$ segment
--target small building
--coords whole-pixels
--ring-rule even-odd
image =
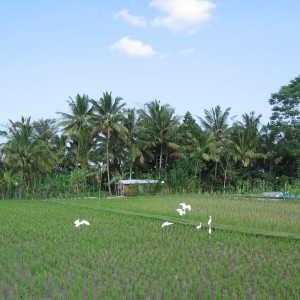
[[[137,195],[141,193],[152,193],[158,190],[155,187],[159,186],[160,183],[164,183],[159,180],[136,179],[131,179],[129,180],[119,180],[117,183],[117,189],[118,195],[127,195],[125,194],[132,195]]]

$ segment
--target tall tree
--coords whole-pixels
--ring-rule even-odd
[[[231,108],[226,108],[224,113],[219,105],[209,110],[204,110],[205,115],[204,118],[198,117],[201,123],[205,130],[209,131],[214,137],[215,141],[215,178],[217,175],[218,161],[220,160],[221,154],[222,144],[226,138],[228,133],[228,120],[230,113]]]
[[[201,133],[196,136],[191,135],[190,133],[190,137],[187,138],[185,143],[188,154],[188,157],[192,160],[194,168],[194,176],[196,180],[197,175],[201,178],[201,171],[204,167],[204,161],[207,161],[214,158],[212,149],[214,144],[214,140],[212,135],[210,132],[206,131],[201,131]]]
[[[28,185],[33,179],[33,175],[37,173],[49,173],[56,162],[56,157],[54,153],[51,149],[51,144],[49,144],[44,141],[42,136],[35,134],[30,118],[26,118],[22,117],[20,122],[14,122],[9,119],[10,125],[7,137],[8,141],[3,148],[4,159],[4,163],[10,167],[13,171],[22,171],[24,174]]]
[[[254,111],[251,111],[248,115],[248,113],[243,114],[242,117],[242,122],[237,122],[241,125],[246,128],[247,128],[248,134],[254,136],[252,137],[256,137],[260,129],[259,127],[261,123],[262,114],[260,114],[256,116]]]
[[[165,165],[166,165],[168,153],[168,150],[172,149],[176,150],[179,147],[177,143],[175,143],[176,133],[178,129],[179,125],[179,116],[175,115],[175,110],[168,105],[160,105],[160,101],[155,100],[146,104],[144,109],[139,109],[139,117],[140,126],[144,128],[144,132],[145,138],[149,143],[149,145],[155,146],[159,147],[159,161],[158,165],[159,171],[159,178],[162,167],[163,155],[165,155]]]
[[[201,123],[205,130],[206,130],[210,131],[213,135],[216,141],[219,142],[223,140],[225,138],[227,129],[228,129],[228,120],[230,113],[231,108],[225,108],[227,109],[223,112],[220,106],[219,105],[214,108],[212,108],[209,112],[208,110],[204,110],[205,115],[204,118],[199,117]]]
[[[280,88],[279,92],[272,94],[269,100],[270,105],[272,105],[272,112],[270,124],[268,126],[271,131],[276,134],[277,140],[276,146],[279,160],[281,161],[282,172],[290,176],[300,176],[300,76],[299,76],[292,80],[291,80],[289,84]]]
[[[53,143],[53,142],[57,135],[59,131],[56,120],[54,119],[40,119],[37,121],[32,122],[33,129],[36,136],[40,136],[46,143]]]
[[[181,138],[183,139],[183,144],[184,142],[184,141],[192,136],[197,138],[199,136],[202,134],[202,128],[197,124],[195,119],[193,117],[189,111],[184,115],[182,123],[180,126],[179,130],[181,134]]]
[[[126,118],[124,120],[124,125],[127,129],[128,131],[126,135],[125,142],[125,150],[127,153],[127,158],[129,165],[129,176],[131,180],[132,178],[133,166],[135,161],[139,158],[140,163],[143,164],[144,160],[144,158],[142,150],[142,141],[140,138],[139,133],[141,132],[142,128],[139,127],[137,121],[138,121],[138,117],[137,113],[135,109],[128,109]]]
[[[57,112],[62,116],[62,120],[57,124],[63,127],[63,130],[69,134],[76,133],[89,127],[89,118],[92,113],[92,107],[90,107],[90,100],[88,96],[84,94],[81,97],[78,93],[74,101],[70,96],[68,101],[71,112],[72,113]]]
[[[259,140],[259,151],[265,154],[264,163],[263,167],[267,169],[270,176],[274,175],[273,174],[273,170],[275,166],[276,160],[275,161],[276,141],[276,136],[272,131],[268,129],[268,126],[263,126]]]
[[[107,170],[108,190],[111,195],[110,178],[110,170],[109,166],[110,164],[109,147],[110,140],[113,133],[117,132],[121,134],[125,134],[127,132],[127,128],[122,124],[123,119],[126,112],[124,109],[126,103],[120,103],[124,100],[120,97],[116,97],[114,100],[110,92],[103,93],[103,97],[98,100],[100,101],[90,100],[93,106],[94,113],[93,114],[93,120],[94,124],[93,137],[96,137],[99,132],[106,136],[106,158]]]
[[[264,154],[257,151],[259,138],[260,138],[259,132],[260,120],[262,116],[261,114],[256,116],[254,111],[252,111],[248,114],[246,113],[242,115],[242,121],[236,122],[232,128],[230,141],[234,148],[236,153],[236,158],[240,160],[243,167],[252,167],[253,163],[256,158],[265,158]]]
[[[58,124],[63,130],[68,136],[72,140],[72,144],[75,148],[76,156],[75,156],[77,161],[76,164],[79,164],[83,169],[87,169],[88,163],[88,153],[90,150],[92,143],[92,138],[91,134],[92,130],[90,122],[90,117],[91,119],[93,109],[90,104],[90,100],[88,96],[84,94],[81,97],[78,93],[74,101],[70,96],[68,101],[71,112],[70,113],[58,112],[62,117],[62,120]]]
[[[269,104],[273,106],[272,108],[271,125],[279,127],[284,130],[296,130],[296,133],[299,134],[300,118],[300,75],[291,81],[289,85],[281,87],[278,93],[271,94],[271,98],[269,100]]]

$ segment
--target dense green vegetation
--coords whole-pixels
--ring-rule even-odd
[[[265,200],[258,198],[247,198],[194,195],[188,196],[170,196],[141,197],[133,198],[100,198],[80,200],[0,200],[1,231],[0,236],[0,299],[298,299],[300,295],[300,288],[298,283],[300,263],[299,258],[300,224],[299,220],[300,206],[295,200]],[[192,204],[192,211],[181,219],[175,210],[182,201]],[[79,218],[89,220],[90,226],[75,228],[74,221]],[[209,235],[206,226],[209,214],[213,219],[213,233]],[[172,220],[175,224],[161,229],[162,221]],[[198,231],[194,227],[203,222],[203,229]]]
[[[274,190],[292,192],[300,195],[300,75],[285,86],[281,87],[277,93],[272,94],[269,100],[273,112],[269,124],[261,124],[261,115],[252,111],[232,120],[230,114],[231,107],[223,109],[219,106],[204,111],[204,118],[193,116],[188,111],[183,118],[175,114],[175,109],[156,100],[146,103],[143,109],[129,109],[120,97],[113,98],[111,93],[105,92],[99,100],[90,99],[87,95],[78,95],[68,100],[69,112],[58,112],[58,120],[42,119],[36,121],[23,117],[18,121],[12,120],[0,131],[2,143],[0,149],[0,198],[56,198],[64,196],[99,195],[103,193],[114,194],[116,182],[120,179],[136,178],[141,179],[162,179],[165,183],[165,191],[171,193],[202,193],[206,192],[245,193],[257,193]]]

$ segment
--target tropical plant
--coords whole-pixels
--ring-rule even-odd
[[[195,180],[197,176],[201,177],[201,170],[205,167],[204,162],[214,158],[213,150],[214,142],[215,142],[213,137],[211,133],[207,131],[202,131],[197,137],[191,135],[187,138],[186,143],[186,147],[189,159],[190,158],[193,162],[194,170],[194,174]]]
[[[5,164],[15,172],[21,171],[24,175],[25,179],[28,184],[34,180],[34,175],[38,173],[42,174],[51,172],[51,170],[56,162],[56,156],[52,149],[52,145],[46,143],[43,139],[43,135],[36,135],[34,131],[34,127],[32,126],[30,118],[26,118],[22,117],[20,122],[14,122],[10,120],[10,125],[7,137],[8,141],[4,146],[2,150],[3,152],[3,160]]]
[[[70,137],[73,133],[77,133],[90,127],[89,124],[89,119],[92,113],[92,107],[90,107],[90,100],[88,96],[84,94],[81,97],[78,93],[74,101],[70,96],[68,101],[70,109],[71,109],[71,113],[56,112],[62,116],[62,120],[58,124]]]
[[[198,117],[201,123],[205,130],[207,130],[212,133],[216,141],[217,142],[221,142],[225,137],[226,139],[226,133],[228,129],[228,120],[231,108],[225,108],[227,109],[223,112],[220,106],[215,106],[217,107],[213,108],[209,111],[205,109],[204,111],[205,115],[204,118]]]
[[[143,146],[141,137],[139,135],[142,129],[138,124],[137,121],[138,121],[138,117],[137,113],[135,109],[128,109],[126,118],[124,120],[124,125],[127,129],[128,131],[125,138],[125,144],[124,151],[126,152],[126,156],[125,159],[128,163],[129,167],[129,178],[132,179],[133,166],[136,160],[139,159],[140,164],[144,164],[144,158],[142,150]]]
[[[262,115],[255,116],[254,111],[249,114],[245,114],[242,116],[243,122],[239,122],[235,123],[231,130],[231,134],[230,143],[232,144],[236,154],[235,158],[240,161],[243,167],[251,167],[253,164],[255,159],[260,158],[266,158],[264,153],[257,152],[259,136],[259,129],[258,127],[260,123],[260,119]]]
[[[230,113],[231,108],[226,108],[224,113],[219,105],[209,110],[204,110],[205,115],[204,118],[198,117],[202,126],[209,132],[214,136],[215,142],[214,152],[215,162],[215,178],[217,175],[218,163],[222,154],[222,144],[228,135],[228,130],[229,126],[228,124],[228,120]]]
[[[272,105],[272,113],[268,127],[276,136],[276,145],[277,153],[281,155],[277,158],[281,161],[278,165],[280,169],[280,173],[284,173],[290,176],[296,177],[300,175],[300,76],[299,76],[292,80],[291,80],[289,84],[280,88],[279,92],[272,94],[269,100],[270,105]]]
[[[91,148],[92,144],[92,128],[90,124],[90,119],[92,115],[92,108],[90,104],[90,100],[88,96],[84,94],[81,97],[78,93],[74,101],[70,96],[68,102],[72,113],[57,112],[62,116],[62,120],[57,124],[62,127],[62,129],[68,136],[74,151],[75,151],[76,162],[75,165],[80,167],[87,170],[88,164],[88,154]]]
[[[160,102],[156,100],[149,102],[145,105],[145,108],[138,111],[139,115],[139,124],[143,129],[143,135],[146,142],[147,142],[148,148],[154,147],[158,147],[158,154],[159,160],[158,164],[159,174],[160,179],[161,171],[162,167],[163,155],[165,159],[165,168],[167,165],[168,154],[170,154],[170,150],[174,150],[176,151],[180,148],[176,142],[176,134],[178,133],[179,123],[180,118],[175,114],[175,110],[168,105],[160,105]]]
[[[110,178],[110,171],[109,167],[110,163],[110,157],[109,153],[111,136],[116,132],[123,136],[128,130],[122,123],[124,116],[127,113],[124,109],[125,103],[121,103],[123,99],[120,97],[116,97],[114,100],[110,92],[103,93],[103,97],[98,100],[100,101],[90,100],[93,106],[93,121],[94,127],[92,135],[95,139],[99,133],[105,136],[106,140],[106,164],[107,172],[108,190],[111,195]]]

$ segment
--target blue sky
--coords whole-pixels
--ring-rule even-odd
[[[271,114],[271,107],[268,102],[271,95],[300,74],[300,0],[254,0],[250,1],[232,0],[201,1],[197,0],[121,0],[115,1],[93,0],[0,0],[0,22],[1,50],[0,63],[0,81],[1,95],[0,124],[7,124],[8,120],[17,121],[23,116],[37,120],[41,118],[58,118],[57,112],[69,112],[68,98],[84,93],[97,100],[107,91],[114,97],[121,96],[129,108],[141,108],[146,103],[155,99],[172,106],[177,114],[183,116],[188,110],[195,116],[203,117],[203,111],[219,105],[224,109],[231,106],[231,116],[236,115],[238,119],[243,114],[253,111],[263,115],[262,122],[266,124]]]

